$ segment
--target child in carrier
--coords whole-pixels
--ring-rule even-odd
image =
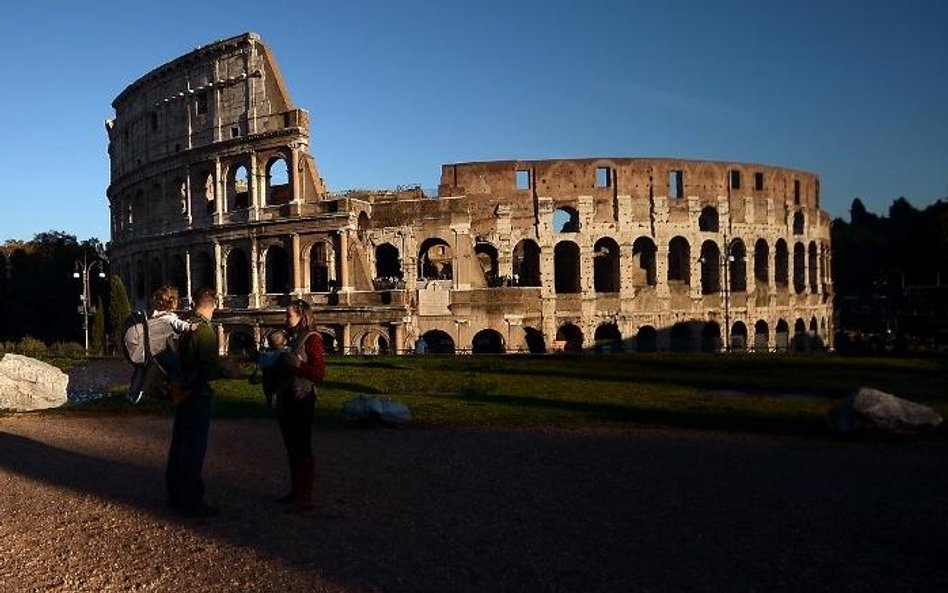
[[[164,375],[167,380],[172,399],[183,396],[182,391],[186,382],[183,373],[176,346],[176,339],[179,334],[195,329],[196,325],[179,318],[175,312],[179,305],[179,297],[177,288],[173,286],[162,286],[155,291],[152,298],[154,309],[150,318],[166,324],[171,331],[167,332],[171,335],[165,347],[154,353],[152,360],[153,364],[135,370],[128,395],[129,400],[134,404],[140,401],[145,391],[146,377],[151,366],[156,367],[158,371]]]
[[[279,373],[277,369],[281,365],[299,366],[299,358],[289,349],[287,334],[281,329],[271,331],[267,335],[267,346],[259,351],[257,361],[262,377],[262,385],[268,408],[272,407],[274,397],[279,390],[284,387],[283,382],[293,380],[285,373]]]

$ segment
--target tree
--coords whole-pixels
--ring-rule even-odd
[[[105,352],[105,340],[106,336],[105,319],[105,309],[101,298],[99,297],[93,318],[91,332],[91,346],[93,353],[100,355]]]
[[[109,333],[111,339],[112,349],[118,349],[122,339],[122,331],[125,320],[131,314],[131,309],[124,284],[119,276],[111,274],[110,279]]]

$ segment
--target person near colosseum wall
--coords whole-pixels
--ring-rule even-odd
[[[295,355],[281,358],[284,363],[275,371],[292,380],[280,381],[281,387],[277,393],[276,415],[289,462],[291,485],[289,492],[276,500],[287,505],[288,512],[302,512],[312,508],[313,461],[312,444],[312,427],[318,386],[325,378],[325,351],[323,341],[316,329],[310,304],[302,300],[295,300],[286,309],[285,321],[289,347]]]

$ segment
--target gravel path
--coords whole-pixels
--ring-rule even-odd
[[[0,418],[0,592],[236,591],[547,592],[699,591],[948,591],[948,443],[941,441],[887,444],[853,443],[671,430],[554,430],[427,428],[364,430],[316,427],[318,511],[304,516],[285,516],[271,500],[283,487],[284,469],[276,427],[267,420],[214,421],[206,472],[210,498],[223,506],[220,517],[184,521],[164,509],[162,471],[170,424],[170,418],[24,414]]]

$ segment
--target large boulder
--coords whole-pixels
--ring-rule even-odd
[[[41,361],[25,356],[7,353],[0,360],[0,409],[23,411],[43,409],[61,406],[67,401],[68,376],[56,367]]]
[[[846,398],[830,411],[829,416],[830,428],[837,432],[847,434],[866,432],[877,432],[895,435],[909,435],[925,433],[935,429],[942,421],[941,416],[930,407],[918,404],[872,388],[862,387],[854,394]]]

